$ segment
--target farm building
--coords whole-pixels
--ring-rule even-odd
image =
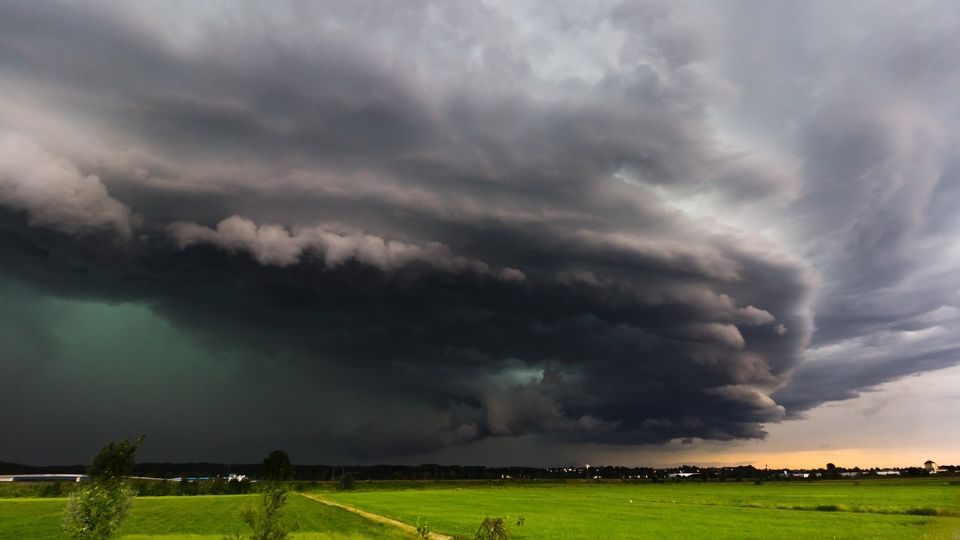
[[[927,460],[924,464],[925,471],[931,474],[935,474],[939,472],[939,468],[936,463],[931,460]]]
[[[65,481],[72,482],[79,482],[87,480],[89,476],[81,474],[18,474],[16,475],[4,475],[0,476],[0,482],[61,482]]]

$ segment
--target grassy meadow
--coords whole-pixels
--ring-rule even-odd
[[[960,486],[932,479],[910,480],[840,481],[745,483],[703,483],[625,484],[621,483],[536,485],[442,489],[377,490],[321,493],[327,498],[408,523],[422,515],[438,533],[472,536],[484,516],[525,517],[524,526],[511,526],[516,538],[924,538],[960,538]]]
[[[310,494],[412,524],[418,516],[427,520],[435,532],[472,537],[484,516],[507,517],[515,538],[804,538],[872,539],[883,538],[960,539],[960,484],[945,479],[925,478],[894,480],[769,482],[758,486],[752,483],[547,483],[528,482],[480,483],[358,483],[354,492],[320,488]],[[225,495],[219,496],[139,497],[119,537],[129,540],[220,540],[223,535],[246,531],[238,515],[257,495]],[[411,538],[410,534],[295,494],[290,497],[288,515],[300,524],[296,539]],[[60,522],[66,499],[0,499],[0,539],[61,539]],[[524,516],[524,525],[516,526],[517,517]]]
[[[224,535],[249,531],[239,516],[242,509],[254,502],[257,495],[138,497],[118,537],[127,540],[222,540]],[[299,529],[295,535],[296,540],[341,540],[365,538],[392,539],[404,539],[409,537],[394,527],[372,522],[352,513],[320,504],[293,493],[286,509],[287,515],[299,524]],[[67,499],[0,499],[0,540],[63,539],[60,525]]]

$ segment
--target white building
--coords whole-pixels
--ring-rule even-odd
[[[17,475],[4,475],[0,476],[0,482],[60,482],[64,481],[73,482],[79,482],[87,480],[88,476],[84,474],[19,474]]]
[[[936,463],[931,460],[929,460],[924,463],[924,470],[930,474],[935,474],[939,472],[939,469]]]

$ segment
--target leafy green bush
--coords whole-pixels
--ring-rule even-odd
[[[505,519],[501,517],[493,518],[489,517],[485,517],[478,530],[475,536],[475,540],[506,540],[510,538],[510,534]]]
[[[127,484],[126,478],[133,466],[136,453],[143,440],[142,436],[134,441],[127,439],[116,443],[112,442],[103,447],[94,459],[88,472],[92,482],[72,494],[64,513],[63,529],[70,540],[104,540],[114,536],[125,518],[132,503],[134,494]]]
[[[94,483],[72,494],[63,518],[63,530],[72,540],[101,540],[112,537],[119,529],[133,502],[133,492],[123,486],[115,487],[100,483]]]
[[[133,500],[133,492],[124,486],[113,486],[102,483],[92,483],[71,495],[65,511],[63,529],[69,539],[76,540],[104,540],[113,536],[118,530],[126,516]]]
[[[284,485],[277,483],[262,490],[259,504],[255,507],[245,510],[242,515],[244,520],[252,529],[250,540],[285,540],[290,538],[290,533],[297,529],[297,525],[285,519],[283,510],[288,497],[289,491]]]
[[[417,538],[422,540],[426,540],[430,538],[430,529],[429,524],[418,516],[417,518],[416,525],[415,533]]]

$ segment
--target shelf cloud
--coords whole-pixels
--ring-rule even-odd
[[[895,2],[857,6],[701,4],[664,2],[516,5],[511,3],[407,2],[389,6],[351,3],[169,4],[8,2],[0,11],[0,170],[0,274],[5,302],[27,306],[33,297],[144,307],[212,355],[228,381],[259,373],[253,388],[262,412],[226,408],[218,419],[245,452],[243,435],[268,431],[277,444],[299,448],[305,459],[391,460],[459,448],[482,441],[530,437],[551,445],[602,444],[629,447],[679,440],[763,438],[765,424],[789,420],[824,402],[848,399],[887,380],[957,364],[958,293],[956,116],[958,12],[948,3],[912,9]],[[43,372],[66,368],[42,309],[19,321],[24,331],[0,332],[4,371],[27,385],[0,403],[49,392]],[[210,394],[189,387],[177,398],[196,415],[143,417],[143,432],[178,423],[182,434],[203,432]],[[153,374],[159,367],[126,357],[125,369]],[[26,431],[29,421],[0,411],[0,421]],[[189,440],[151,440],[159,448],[182,448]],[[90,412],[106,426],[114,421],[109,412]],[[221,389],[216,400],[245,399]]]

